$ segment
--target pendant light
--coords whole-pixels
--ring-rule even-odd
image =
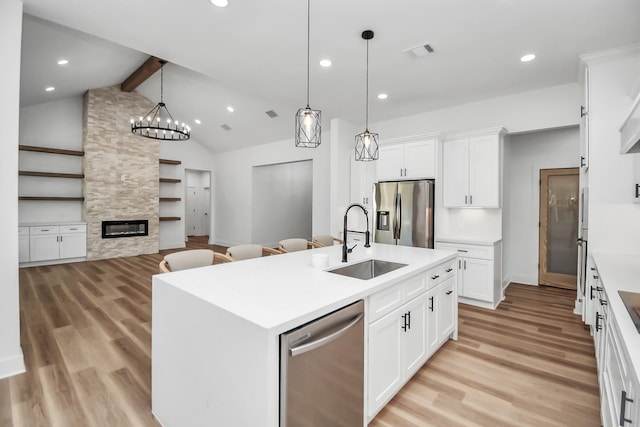
[[[367,42],[366,77],[366,108],[365,131],[355,136],[355,161],[373,161],[379,159],[379,147],[378,143],[379,135],[368,131],[368,101],[369,79],[369,42],[374,36],[374,32],[370,30],[363,31],[361,36]]]
[[[310,45],[310,0],[307,0],[307,88],[307,104],[305,108],[300,108],[297,112],[295,118],[295,147],[316,148],[321,142],[321,110],[314,110],[309,107],[309,67],[310,59],[309,55]]]
[[[163,101],[163,69],[167,61],[161,60],[161,87],[160,102],[150,111],[145,116],[141,116],[138,121],[131,119],[131,132],[137,135],[149,138],[170,141],[175,141],[188,140],[190,137],[190,127],[174,119],[167,109],[166,105]]]

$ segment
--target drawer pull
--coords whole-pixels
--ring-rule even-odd
[[[621,395],[620,416],[619,421],[619,425],[624,427],[625,423],[632,423],[632,420],[630,419],[625,418],[626,406],[626,402],[633,403],[634,401],[633,399],[629,399],[625,390],[622,390]]]
[[[601,298],[599,300],[601,306],[606,306],[608,303],[608,301]]]
[[[70,228],[69,230],[73,231],[77,230],[77,228]]]
[[[453,290],[450,290],[446,292],[446,295],[451,295],[453,292]]]
[[[434,280],[440,277],[439,275],[435,275],[431,276],[431,279]]]
[[[469,251],[467,250],[459,249],[456,251],[466,253]]]
[[[593,275],[593,279],[597,279],[595,280],[599,279],[599,276],[595,275]]]
[[[449,272],[453,271],[453,268],[449,268],[444,271],[447,273],[451,273]]]
[[[51,230],[49,229],[42,229],[39,231],[43,232],[47,232]]]
[[[602,325],[599,321],[604,319],[604,316],[601,316],[597,311],[596,313],[596,317],[595,328],[596,332],[602,330]]]

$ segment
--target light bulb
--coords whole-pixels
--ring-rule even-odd
[[[365,133],[363,140],[363,142],[364,146],[368,148],[370,144],[370,135],[369,133]]]
[[[313,122],[312,115],[310,112],[305,112],[305,116],[303,120],[303,125],[308,134],[311,129],[312,123]]]

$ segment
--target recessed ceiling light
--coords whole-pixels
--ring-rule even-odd
[[[378,99],[379,99],[383,100],[388,98],[388,94],[384,93],[381,93],[377,95]]]
[[[55,87],[51,86],[46,88],[45,87],[45,91],[50,92],[55,90]]]
[[[226,7],[228,4],[228,0],[210,0],[210,1],[214,6],[221,7]]]
[[[521,62],[529,62],[535,59],[536,55],[534,54],[526,54],[520,58]]]
[[[197,119],[196,119],[193,121],[197,124],[201,124],[201,120]]]
[[[70,62],[69,61],[65,59],[61,59],[57,61],[57,64],[60,65],[66,65]]]
[[[234,112],[234,108],[231,106],[227,106],[227,111],[232,112]]]
[[[327,59],[323,59],[320,61],[320,65],[323,67],[330,67],[332,64],[331,60]]]

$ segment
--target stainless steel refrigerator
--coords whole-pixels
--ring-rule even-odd
[[[430,248],[434,248],[434,180],[429,180],[411,181],[382,182],[374,184],[374,224],[373,228],[374,242],[410,246]]]

